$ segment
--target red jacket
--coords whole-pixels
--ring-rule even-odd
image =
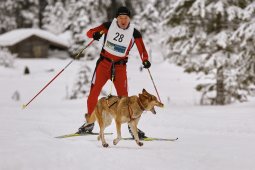
[[[148,60],[148,54],[144,45],[141,34],[137,29],[134,29],[133,38],[138,50],[141,57],[142,61]],[[90,38],[93,38],[93,34],[96,32],[100,32],[103,31],[106,37],[109,28],[111,24],[111,22],[105,22],[99,26],[91,29],[87,32],[87,36]],[[109,58],[115,61],[121,60],[120,59],[120,57],[116,56],[112,54],[111,54],[103,49],[102,48],[101,55],[103,55],[105,57]],[[131,41],[128,48],[127,53],[128,54],[131,49],[133,45],[132,41]]]

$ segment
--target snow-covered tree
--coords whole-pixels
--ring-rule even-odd
[[[165,35],[162,29],[162,24],[161,24],[164,14],[170,6],[174,0],[151,0],[145,1],[140,0],[136,1],[132,1],[132,6],[136,9],[134,10],[135,14],[132,20],[135,24],[136,28],[141,32],[147,49],[149,53],[150,61],[154,56],[153,51],[157,48],[159,48],[162,42],[161,42]],[[164,54],[163,50],[161,53]]]
[[[82,64],[80,69],[78,73],[77,80],[75,81],[75,85],[74,85],[70,96],[69,97],[70,99],[74,99],[81,98],[87,95],[88,95],[90,88],[90,77],[91,71],[89,67],[85,64]]]
[[[38,17],[39,23],[38,24],[39,28],[42,28],[43,26],[43,15],[47,5],[49,4],[50,0],[39,0],[38,7]]]
[[[249,82],[243,76],[247,76],[247,69],[242,69],[242,66],[246,65],[249,58],[254,58],[254,51],[250,44],[254,43],[254,16],[254,2],[251,0],[216,0],[177,0],[165,14],[165,19],[164,23],[168,32],[168,36],[166,40],[168,58],[172,61],[185,68],[187,72],[196,72],[201,74],[201,83],[197,86],[197,90],[203,93],[201,103],[208,103],[208,101],[212,104],[224,104],[232,102],[234,100],[245,101],[251,84],[254,84],[254,78]],[[243,47],[241,43],[245,44]]]
[[[11,30],[16,28],[17,26],[16,22],[15,13],[16,1],[14,0],[6,0],[5,2],[1,1],[0,6],[0,34]]]
[[[15,16],[18,29],[19,28],[25,28],[38,27],[39,25],[39,0],[16,0],[15,7],[16,7],[15,12]]]
[[[12,54],[7,48],[0,48],[0,66],[3,65],[1,66],[8,67],[12,67],[14,66],[14,62],[17,55],[16,54]]]
[[[12,30],[16,28],[26,28],[35,27],[37,28],[42,26],[41,22],[42,20],[42,14],[47,4],[53,0],[5,0],[1,0],[0,7],[0,33],[6,32]]]
[[[236,78],[238,83],[237,87],[234,86],[235,89],[241,89],[245,94],[247,93],[248,95],[253,94],[255,85],[255,50],[254,46],[255,42],[255,1],[244,8],[244,12],[239,13],[239,14],[242,18],[245,21],[240,24],[238,28],[233,34],[230,38],[231,42],[231,43],[235,45],[236,52],[239,57],[237,73],[237,77]]]
[[[69,14],[69,19],[71,22],[69,28],[72,31],[73,35],[73,44],[70,49],[71,54],[75,51],[77,51],[87,43],[89,43],[85,41],[88,40],[86,36],[86,31],[91,28],[91,25],[95,25],[100,24],[103,22],[107,21],[107,12],[105,6],[110,6],[110,1],[108,0],[104,1],[98,0],[69,0],[69,2],[66,8]],[[88,51],[85,51],[85,56],[88,56]],[[97,48],[93,44],[91,47]]]
[[[70,24],[69,17],[69,15],[66,10],[62,2],[60,1],[59,1],[54,4],[51,4],[47,5],[44,11],[43,18],[42,23],[43,21],[43,28],[53,33],[58,34],[65,32],[67,28]]]
[[[146,43],[153,42],[154,40],[153,38],[158,36],[154,36],[160,32],[159,22],[160,23],[159,13],[155,6],[158,3],[155,1],[152,2],[147,4],[143,10],[138,13],[137,14],[133,19],[136,26],[142,34],[146,35],[145,37]]]

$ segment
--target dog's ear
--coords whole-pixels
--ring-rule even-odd
[[[146,100],[146,96],[143,95],[145,94],[139,94],[139,99],[142,101]]]
[[[148,93],[144,88],[142,91],[143,95],[144,94]]]
[[[152,95],[149,93],[144,89],[143,90],[142,96],[143,95],[145,96],[143,97],[149,98],[147,99],[152,100]]]

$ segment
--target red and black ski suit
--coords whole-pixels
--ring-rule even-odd
[[[103,48],[100,54],[100,58],[98,59],[96,68],[93,76],[92,81],[90,92],[87,102],[87,108],[88,114],[92,114],[93,111],[97,103],[98,99],[98,97],[103,87],[108,80],[112,80],[112,79],[114,75],[114,80],[113,82],[118,96],[128,96],[127,81],[126,65],[128,58],[128,54],[134,43],[136,44],[138,50],[141,57],[142,61],[148,60],[148,55],[143,42],[142,37],[140,32],[134,28],[133,37],[128,47],[128,49],[125,55],[125,57],[122,57],[116,56],[108,52]],[[104,42],[106,39],[107,33],[112,22],[106,22],[101,25],[97,27],[90,29],[87,33],[88,38],[93,38],[93,35],[95,32],[99,32],[103,31],[105,35]]]

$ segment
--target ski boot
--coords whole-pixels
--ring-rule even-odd
[[[86,133],[92,133],[92,131],[94,127],[94,123],[89,124],[86,122],[79,128],[77,133],[79,134]]]
[[[148,137],[144,135],[146,134],[145,133],[139,129],[137,127],[138,131],[138,133],[137,131],[139,139],[143,139]],[[130,126],[128,126],[129,133],[130,133],[133,139],[134,139],[134,136],[131,130]]]
[[[77,133],[79,134],[86,133],[92,133],[92,131],[94,127],[94,123],[88,124],[90,123],[87,123],[89,119],[90,115],[87,113],[86,112],[84,116],[85,118],[85,123],[79,128]]]

